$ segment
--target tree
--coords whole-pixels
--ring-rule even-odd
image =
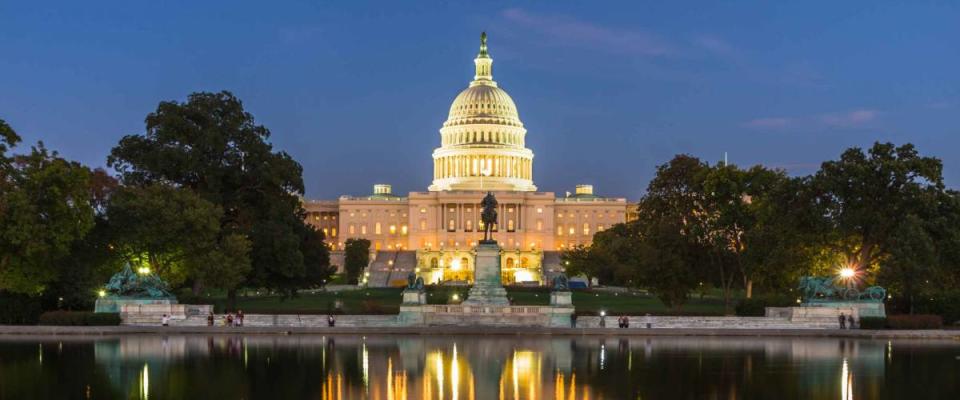
[[[0,183],[1,185],[5,179],[6,174],[5,171],[9,166],[10,160],[6,154],[7,151],[18,144],[21,139],[13,129],[2,119],[0,119]]]
[[[366,239],[356,238],[350,238],[346,240],[344,250],[344,265],[347,275],[347,281],[351,284],[357,284],[360,274],[369,264],[369,255],[370,241]]]
[[[875,143],[866,154],[859,148],[851,148],[845,151],[838,160],[824,162],[812,180],[812,189],[816,192],[818,212],[828,221],[830,230],[840,237],[835,243],[837,252],[846,256],[848,265],[861,271],[877,267],[880,260],[888,253],[892,236],[906,216],[915,213],[920,197],[927,193],[943,191],[942,164],[937,158],[920,156],[912,144],[907,144],[897,147],[890,143]]]
[[[0,290],[29,294],[39,294],[62,272],[63,260],[70,254],[72,246],[84,237],[94,224],[94,210],[91,203],[90,179],[91,171],[78,163],[65,160],[39,144],[31,149],[31,154],[14,156],[5,173],[0,194]],[[0,128],[5,143],[15,143],[16,137],[4,122]]]
[[[304,212],[299,195],[303,194],[302,167],[285,152],[275,152],[269,142],[269,129],[255,123],[253,116],[244,110],[241,101],[226,91],[218,93],[193,93],[186,102],[161,102],[156,111],[147,115],[145,134],[125,136],[112,151],[108,161],[109,165],[119,172],[126,184],[136,186],[163,183],[190,190],[203,199],[219,207],[224,212],[220,218],[221,236],[236,234],[246,237],[250,242],[250,264],[252,269],[244,284],[290,293],[297,287],[296,283],[311,284],[306,278],[309,273],[301,247],[307,242],[316,243],[308,239],[309,231],[304,229]],[[322,255],[313,262],[324,262]],[[230,290],[229,295],[233,300],[235,292]]]
[[[699,280],[696,266],[698,261],[698,254],[702,254],[699,244],[691,241],[691,237],[683,233],[684,227],[673,223],[668,220],[655,220],[644,228],[643,241],[639,243],[637,260],[638,268],[638,274],[641,278],[644,286],[657,296],[663,303],[669,307],[679,310],[688,299],[690,293],[696,286]]]
[[[141,187],[123,187],[113,195],[108,212],[108,218],[115,236],[115,242],[127,258],[149,267],[169,283],[176,286],[188,280],[193,282],[194,295],[199,295],[204,285],[230,290],[243,282],[249,269],[249,258],[250,244],[246,237],[237,233],[223,234],[220,223],[223,213],[219,207],[188,190],[161,184],[152,184]]]
[[[641,200],[638,210],[637,233],[635,257],[641,279],[640,284],[651,289],[668,306],[679,308],[687,300],[689,293],[705,274],[702,266],[709,262],[718,263],[718,259],[709,257],[709,214],[706,208],[707,200],[703,186],[704,179],[710,168],[698,159],[687,155],[678,155],[666,164],[659,166],[656,175],[648,186],[647,193]]]
[[[908,215],[893,231],[888,244],[889,256],[884,262],[878,274],[878,280],[887,285],[889,289],[897,291],[904,297],[907,302],[909,313],[914,313],[915,298],[925,292],[929,292],[931,279],[936,279],[937,255],[935,243],[927,231],[926,223],[916,215]]]

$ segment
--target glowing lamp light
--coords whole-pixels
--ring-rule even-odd
[[[101,289],[97,292],[98,296],[99,297],[104,298],[102,297],[106,297],[107,294],[106,291]]]
[[[150,268],[146,266],[142,266],[137,269],[137,272],[142,275],[146,275],[151,273]]]
[[[605,310],[601,310],[600,312],[600,316],[603,317],[607,316],[606,315],[606,311]]]
[[[839,274],[841,278],[848,279],[852,278],[856,275],[856,271],[852,268],[844,268],[840,270]]]
[[[455,301],[459,301],[459,295],[456,293],[455,292],[452,296],[452,299]]]

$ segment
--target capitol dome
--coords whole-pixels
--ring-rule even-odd
[[[473,80],[454,100],[449,110],[448,118],[441,128],[441,147],[434,151],[434,180],[429,189],[433,191],[454,190],[501,191],[536,191],[532,178],[532,165],[533,153],[525,147],[525,130],[513,99],[492,79],[492,59],[487,52],[485,32],[481,37],[480,51],[474,61],[476,72]]]
[[[495,85],[477,85],[466,88],[454,100],[449,111],[448,119],[443,127],[479,123],[484,123],[508,125],[522,127],[515,103],[506,92]]]

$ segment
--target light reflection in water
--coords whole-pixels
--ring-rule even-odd
[[[149,371],[148,366],[145,362],[142,371],[140,375],[140,389],[139,393],[140,395],[140,399],[145,400],[149,400]]]
[[[887,341],[812,339],[700,338],[520,338],[457,336],[370,336],[366,338],[339,336],[185,336],[131,337],[64,341],[61,351],[57,340],[8,344],[0,350],[0,371],[27,363],[38,366],[41,356],[43,369],[56,368],[76,372],[60,377],[68,381],[47,384],[42,390],[57,390],[57,399],[86,394],[91,398],[186,398],[203,392],[210,398],[286,398],[419,400],[532,399],[602,399],[671,398],[671,394],[689,394],[672,398],[763,398],[800,399],[839,398],[905,398],[905,392],[937,389],[937,398],[960,398],[941,394],[960,392],[960,384],[943,378],[947,372],[917,375],[915,364],[922,360],[930,371],[948,371],[955,366],[960,343],[911,345]],[[39,379],[5,379],[0,372],[0,398],[42,398]],[[95,363],[83,356],[93,348]]]
[[[853,374],[849,370],[847,358],[843,358],[842,362],[841,375],[841,400],[854,400],[853,391]]]

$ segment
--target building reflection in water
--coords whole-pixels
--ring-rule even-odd
[[[202,391],[212,398],[258,398],[385,399],[390,400],[565,399],[669,398],[679,390],[693,398],[739,398],[781,392],[784,398],[835,398],[838,390],[843,400],[881,396],[890,370],[909,372],[891,354],[903,344],[836,339],[656,338],[532,338],[404,336],[343,337],[341,336],[214,336],[128,337],[100,340],[92,343],[99,376],[106,377],[116,393],[125,398],[185,398]],[[28,349],[33,362],[43,365],[61,360],[44,346],[40,356],[35,343]],[[93,385],[92,393],[104,393],[103,388]],[[91,382],[83,382],[89,393]]]

